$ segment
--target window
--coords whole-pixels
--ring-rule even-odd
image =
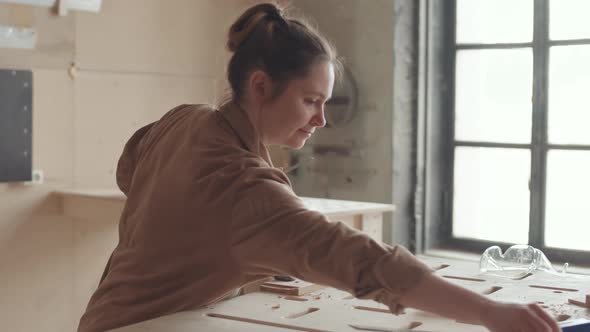
[[[491,244],[528,243],[546,252],[552,260],[590,263],[590,97],[590,25],[584,15],[590,11],[590,0],[456,0],[452,9],[430,4],[427,18],[440,22],[447,39],[438,43],[438,49],[428,42],[430,58],[440,52],[442,61],[428,61],[429,69],[447,77],[448,86],[434,98],[430,95],[429,103],[439,102],[442,124],[426,120],[431,146],[443,146],[431,138],[438,138],[447,145],[442,148],[449,156],[438,164],[444,171],[437,173],[438,185],[426,184],[426,190],[438,188],[425,204],[440,205],[441,217],[440,244],[481,251]],[[436,171],[426,171],[426,179]],[[426,107],[428,114],[434,107]]]

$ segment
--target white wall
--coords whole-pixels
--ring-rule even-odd
[[[87,211],[102,222],[63,217],[59,199],[50,192],[60,188],[115,188],[114,172],[117,159],[128,137],[139,127],[158,118],[172,107],[182,103],[214,102],[224,86],[224,68],[228,55],[224,50],[226,30],[239,13],[253,1],[247,0],[218,1],[214,0],[105,0],[99,13],[70,12],[66,17],[55,16],[49,9],[20,5],[0,4],[0,25],[34,27],[39,32],[36,50],[0,49],[0,68],[32,69],[33,73],[33,168],[44,170],[45,183],[41,185],[0,184],[0,308],[1,316],[0,329],[7,331],[73,331],[99,278],[110,252],[116,244],[118,217],[101,210]],[[73,63],[76,75],[69,75]]]
[[[307,0],[297,0],[293,3],[317,24],[320,31],[333,42],[356,80],[359,92],[358,115],[350,124],[342,128],[325,128],[318,131],[311,144],[346,146],[350,148],[350,156],[326,155],[315,155],[315,160],[302,167],[297,176],[292,176],[296,191],[301,195],[391,203],[396,203],[397,211],[385,222],[384,241],[409,245],[409,230],[408,219],[402,216],[409,213],[408,206],[412,204],[407,188],[411,186],[407,166],[410,150],[408,138],[414,134],[411,125],[412,113],[403,113],[407,102],[402,95],[407,87],[397,87],[393,84],[407,79],[399,64],[410,61],[411,54],[397,48],[408,38],[407,31],[400,31],[397,20],[406,8],[404,1],[384,0],[325,0],[321,1]],[[302,151],[300,160],[312,154],[309,146]]]

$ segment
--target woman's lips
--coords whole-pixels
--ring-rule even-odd
[[[304,130],[305,129],[300,129],[298,130],[309,137],[313,134],[313,132]]]

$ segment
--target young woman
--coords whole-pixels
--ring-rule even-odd
[[[271,163],[267,149],[268,145],[282,145],[297,149],[302,147],[315,130],[324,126],[324,104],[330,97],[339,64],[334,50],[316,31],[300,21],[288,18],[274,4],[260,4],[250,8],[231,26],[227,46],[233,54],[226,70],[232,93],[231,98],[218,109],[203,105],[181,105],[170,111],[161,119],[138,130],[127,143],[118,164],[117,183],[128,198],[120,220],[119,241],[108,263],[98,288],[91,298],[78,328],[80,332],[103,331],[180,311],[198,308],[222,299],[248,283],[273,275],[287,275],[345,290],[359,298],[370,299],[386,304],[394,314],[407,306],[429,311],[455,319],[483,325],[494,331],[559,331],[555,321],[537,305],[499,303],[447,282],[431,273],[430,269],[402,247],[379,243],[339,222],[330,222],[320,213],[307,210],[292,190],[288,177]]]

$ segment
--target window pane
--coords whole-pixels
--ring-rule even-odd
[[[548,134],[550,143],[567,144],[590,144],[590,101],[588,97],[590,89],[590,45],[580,45],[578,46],[558,46],[550,48],[549,96]]]
[[[529,192],[528,185],[530,170],[530,150],[517,149],[457,147],[455,151],[453,224],[453,236],[514,243],[528,243],[529,209]]]
[[[500,142],[509,143],[530,143],[532,122],[532,52],[531,48],[507,50],[464,50],[457,52],[456,67],[455,112],[455,138],[459,140]]]
[[[533,34],[533,0],[457,0],[457,27],[456,32],[457,43],[500,43],[523,42],[531,42]]]
[[[588,13],[590,13],[590,1],[586,0],[550,0],[550,37],[552,40],[567,39],[590,38],[590,25],[588,22]]]
[[[548,152],[545,224],[545,241],[547,246],[581,250],[590,250],[590,205],[589,201],[590,191],[590,151],[574,151],[552,150]]]

